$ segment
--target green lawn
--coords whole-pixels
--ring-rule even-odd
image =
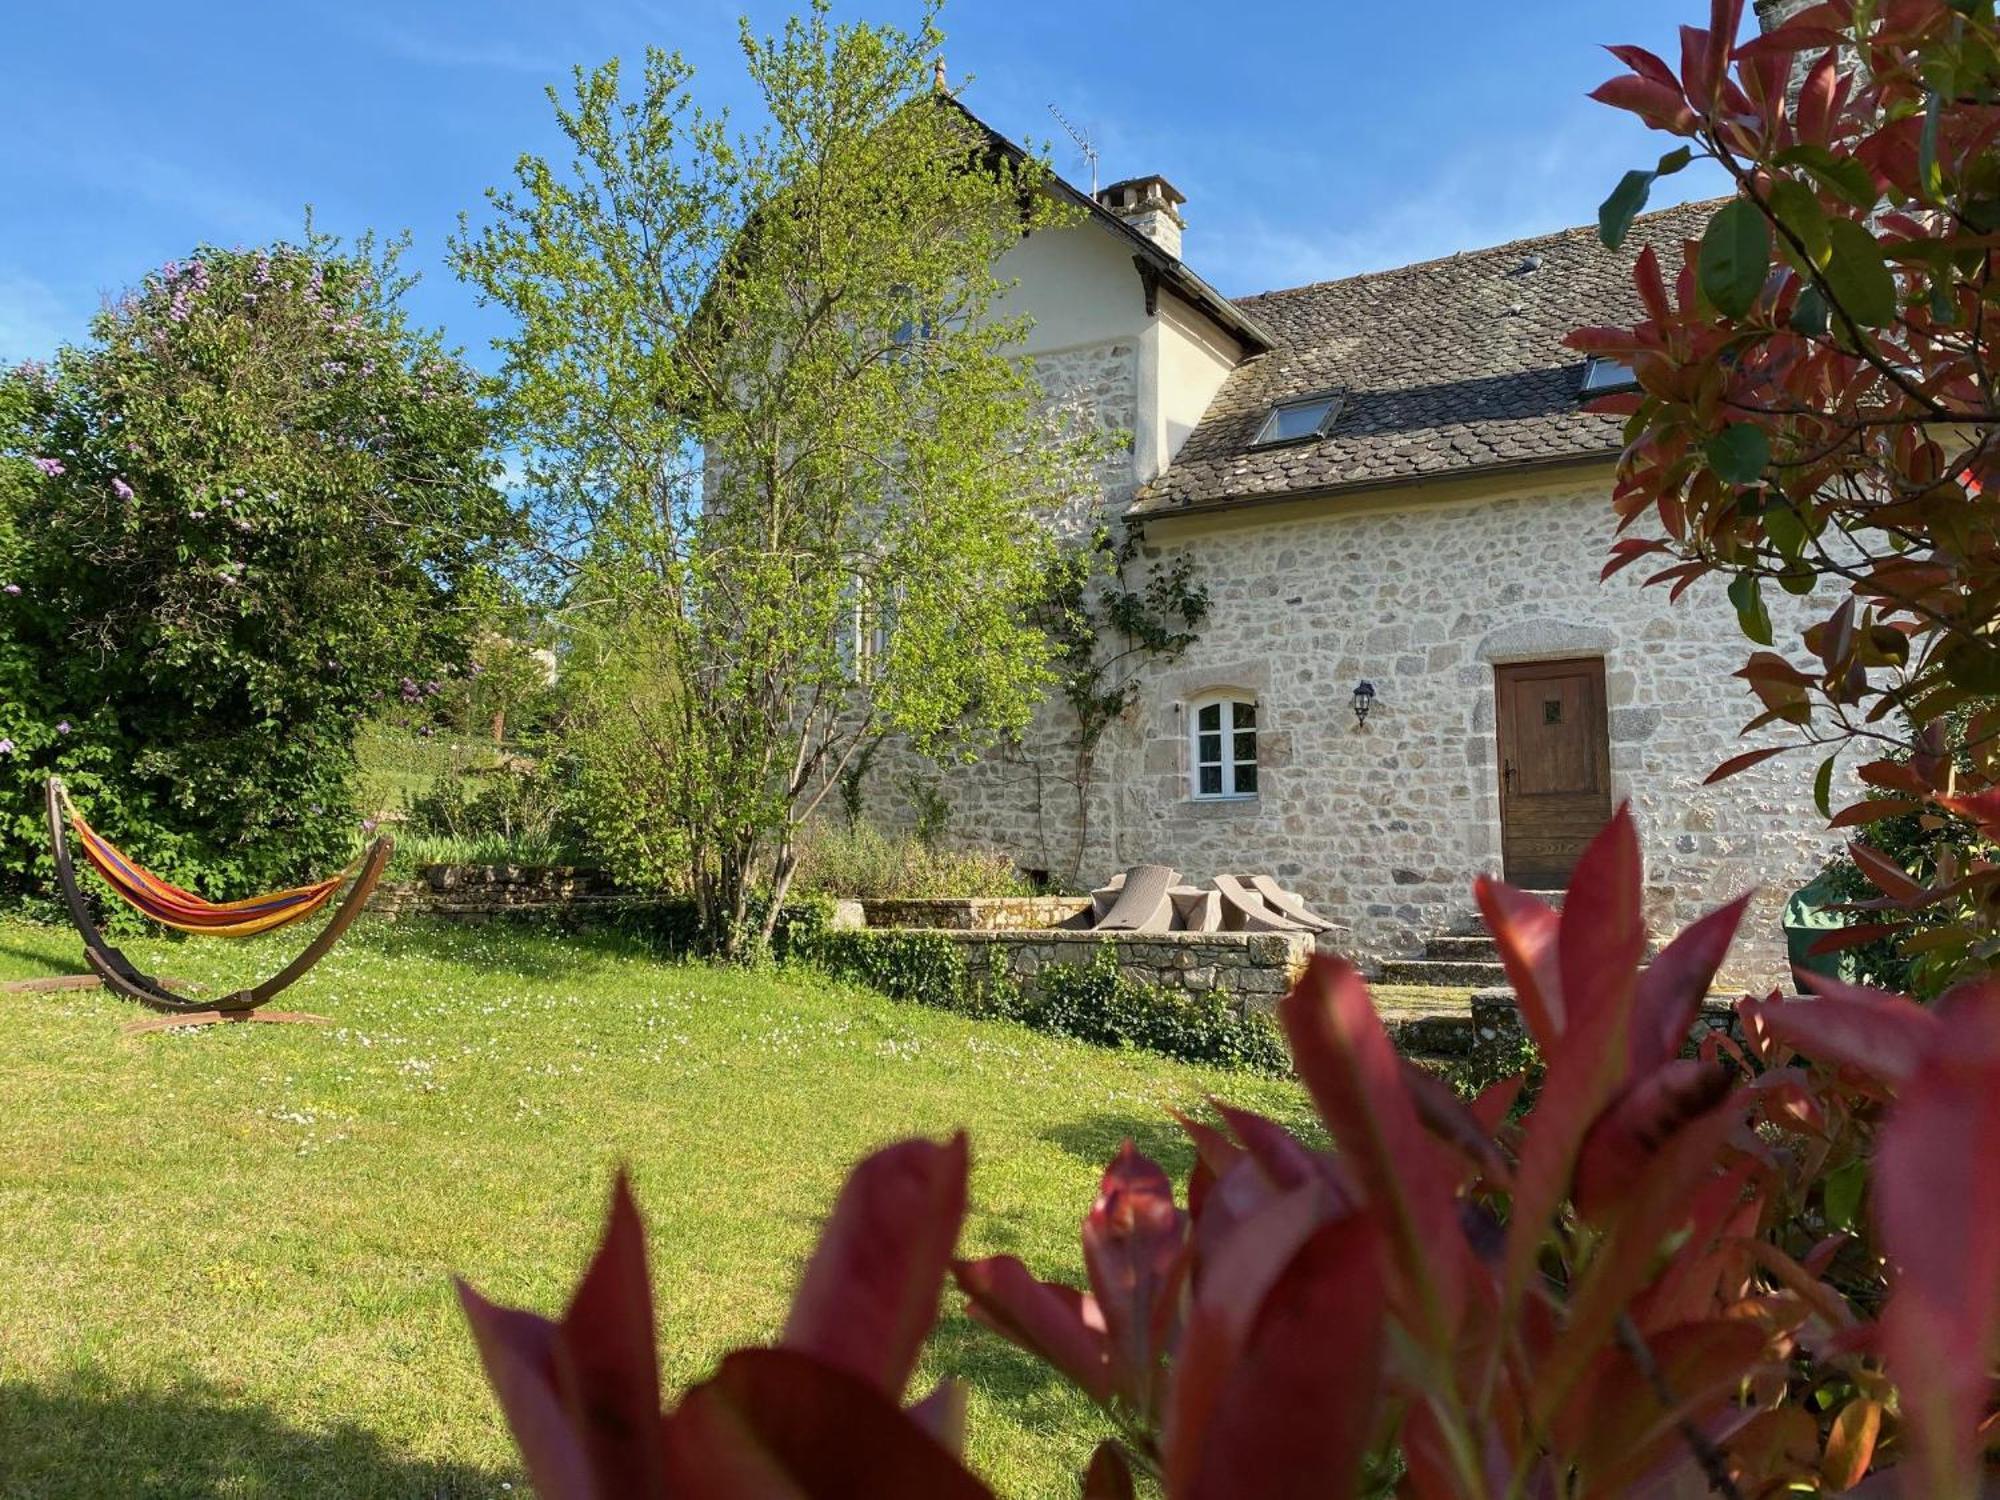
[[[968,1250],[1018,1253],[1042,1274],[1081,1279],[1075,1232],[1102,1161],[1128,1133],[1183,1177],[1190,1158],[1162,1111],[1217,1092],[1299,1123],[1302,1100],[1290,1085],[1051,1040],[1005,1024],[971,1022],[797,973],[754,974],[663,964],[617,939],[413,925],[364,927],[282,1002],[330,1016],[330,1027],[240,1026],[127,1037],[119,1028],[141,1012],[100,993],[0,997],[0,1496],[471,1496],[524,1486],[450,1293],[455,1270],[498,1298],[555,1311],[594,1241],[614,1163],[629,1163],[649,1225],[668,1379],[675,1388],[701,1375],[725,1348],[773,1335],[820,1219],[850,1162],[890,1137],[970,1128],[975,1157]],[[965,1321],[952,1298],[921,1380],[954,1371],[971,1381],[971,1459],[1005,1495],[1070,1495],[1097,1428],[1087,1407],[1038,1367]],[[195,980],[238,982],[276,967],[290,941],[243,944],[136,942],[140,962]],[[0,979],[75,969],[79,949],[68,932],[0,921]]]

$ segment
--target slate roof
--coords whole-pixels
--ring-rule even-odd
[[[1400,268],[1240,299],[1236,305],[1276,338],[1277,347],[1234,369],[1169,468],[1138,494],[1129,514],[1140,517],[1335,490],[1371,488],[1494,468],[1559,463],[1618,451],[1619,421],[1581,413],[1578,393],[1585,360],[1560,342],[1575,326],[1634,321],[1640,316],[1629,267],[1643,246],[1654,244],[1671,281],[1685,239],[1698,239],[1715,202],[1671,208],[1637,220],[1622,252],[1604,250],[1592,225]],[[1252,441],[1274,402],[1330,391],[1347,393],[1338,417],[1324,438],[1254,449]]]

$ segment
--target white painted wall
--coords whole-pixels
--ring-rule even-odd
[[[1162,287],[1155,316],[1147,314],[1132,245],[1095,222],[1032,234],[1009,250],[996,265],[997,275],[1016,284],[995,304],[995,317],[1030,317],[1034,326],[1021,351],[1031,357],[1068,356],[1114,344],[1131,348],[1136,360],[1136,401],[1132,419],[1132,487],[1151,481],[1169,464],[1242,354],[1234,339],[1205,316]]]
[[[1145,311],[1142,287],[1133,262],[1131,249],[1100,226],[1088,222],[1035,233],[1017,242],[994,266],[1000,279],[1018,283],[997,301],[993,311],[997,318],[1031,317],[1034,325],[1022,351],[1031,355],[1139,337],[1151,322]]]
[[[1143,476],[1148,482],[1170,463],[1200,420],[1231,370],[1244,359],[1240,345],[1206,317],[1169,294],[1160,297],[1157,426],[1153,441],[1159,455],[1159,466]]]

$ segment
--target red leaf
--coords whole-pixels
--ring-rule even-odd
[[[1882,1243],[1895,1268],[1891,1295],[1881,1321],[1888,1371],[1898,1385],[1906,1437],[1927,1495],[1949,1500],[1979,1493],[1979,1423],[1985,1412],[1992,1358],[2000,1342],[2000,1175],[1991,1166],[2000,1156],[2000,982],[1989,980],[1953,992],[1939,1003],[1940,1033],[1892,1107],[1880,1132],[1871,1176],[1872,1198]]]
[[[1211,1101],[1274,1187],[1284,1192],[1313,1181],[1324,1185],[1331,1196],[1333,1206],[1342,1209],[1351,1206],[1359,1191],[1346,1170],[1333,1157],[1311,1151],[1280,1124],[1254,1112],[1234,1108],[1219,1100]]]
[[[1610,45],[1605,49],[1640,76],[1668,88],[1679,90],[1679,81],[1667,63],[1655,54],[1644,48],[1633,45]]]
[[[1405,1058],[1403,1065],[1404,1080],[1423,1125],[1438,1139],[1460,1153],[1488,1187],[1504,1191],[1511,1187],[1511,1168],[1492,1138],[1495,1127],[1487,1125],[1438,1075],[1427,1068]]]
[[[1817,1062],[1846,1066],[1893,1084],[1904,1084],[1935,1043],[1939,1022],[1934,1014],[1902,997],[1849,985],[1821,976],[1809,974],[1805,977],[1819,998],[1751,1002],[1742,1007],[1747,1015],[1753,1013],[1764,1032]]]
[[[1663,1242],[1694,1217],[1697,1189],[1705,1179],[1718,1176],[1718,1155],[1729,1135],[1741,1125],[1744,1113],[1739,1097],[1732,1095],[1685,1123],[1652,1155],[1650,1167],[1634,1185],[1615,1222],[1572,1291],[1568,1317],[1555,1344],[1537,1374],[1531,1409],[1537,1427],[1566,1406],[1587,1366],[1609,1340],[1619,1318],[1651,1276]],[[1554,1087],[1553,1075],[1543,1097]]]
[[[1614,1219],[1661,1148],[1690,1121],[1714,1109],[1729,1093],[1734,1075],[1728,1066],[1673,1058],[1628,1088],[1590,1127],[1578,1156],[1574,1195],[1578,1211],[1587,1221],[1601,1225]]]
[[[1541,1095],[1526,1121],[1509,1227],[1504,1296],[1510,1307],[1528,1285],[1552,1217],[1567,1192],[1585,1131],[1627,1080],[1636,971],[1645,946],[1640,903],[1641,874],[1635,829],[1628,808],[1622,807],[1581,855],[1567,893],[1557,938],[1562,992],[1568,1013],[1558,1045],[1546,1051],[1548,1073]]]
[[[622,1172],[618,1177],[603,1237],[561,1323],[489,1303],[464,1282],[458,1283],[459,1296],[485,1367],[538,1492],[552,1500],[592,1500],[614,1496],[654,1497],[664,1495],[659,1445],[660,1389],[643,1226]]]
[[[948,1377],[939,1381],[930,1394],[906,1408],[910,1419],[934,1440],[955,1456],[962,1458],[966,1439],[968,1390],[965,1381]]]
[[[1607,825],[1593,838],[1580,857],[1565,896],[1564,915],[1558,930],[1557,954],[1565,1010],[1564,1041],[1595,1029],[1600,1021],[1623,1030],[1629,1022],[1639,966],[1645,952],[1645,932],[1641,901],[1642,871],[1636,831],[1628,806],[1622,805]]]
[[[1633,276],[1635,288],[1650,319],[1658,323],[1669,323],[1675,319],[1660,267],[1657,253],[1651,244],[1644,246],[1635,261]]]
[[[1106,1440],[1095,1449],[1082,1481],[1082,1500],[1136,1500],[1136,1489],[1131,1471],[1122,1451],[1114,1441]]]
[[[1634,1072],[1641,1072],[1677,1055],[1686,1042],[1716,974],[1731,945],[1750,899],[1747,895],[1702,917],[1677,935],[1638,977],[1631,1038],[1631,1061]]]
[[[1796,747],[1787,745],[1760,748],[1731,757],[1720,764],[1704,779],[1703,785],[1714,784]]]
[[[1515,1075],[1487,1085],[1470,1103],[1469,1108],[1482,1127],[1490,1134],[1497,1134],[1520,1094],[1525,1082],[1525,1075]]]
[[[580,1436],[556,1393],[554,1370],[555,1324],[534,1314],[489,1303],[462,1280],[456,1282],[460,1303],[473,1333],[489,1383],[493,1387],[538,1495],[554,1500],[611,1500],[594,1481]]]
[[[802,1277],[780,1345],[849,1371],[872,1384],[891,1402],[899,1400],[935,1320],[944,1277],[965,1211],[968,1163],[966,1139],[962,1132],[945,1145],[914,1139],[882,1148],[856,1166],[843,1187]]]
[[[1912,902],[1924,895],[1924,887],[1897,863],[1864,843],[1853,841],[1848,846],[1850,855],[1866,877],[1887,896],[1897,901]]]
[[[1712,46],[1710,32],[1682,24],[1679,29],[1682,56],[1680,78],[1688,100],[1698,110],[1708,114],[1716,109],[1718,77],[1728,55],[1728,39],[1717,38]]]
[[[1693,134],[1698,120],[1680,90],[1634,75],[1627,75],[1607,81],[1591,92],[1589,97],[1607,105],[1634,113],[1651,127],[1680,135]]]
[[[792,1349],[746,1349],[727,1355],[714,1377],[689,1391],[665,1425],[665,1455],[674,1500],[867,1500],[887,1496],[922,1496],[939,1500],[991,1500],[990,1492],[872,1383]]]
[[[653,1494],[663,1485],[659,1448],[659,1425],[662,1402],[644,1228],[623,1171],[617,1176],[605,1234],[559,1326],[554,1349],[558,1389],[571,1413],[588,1420],[579,1429],[594,1471],[610,1493]]]
[[[1003,1255],[975,1262],[954,1261],[952,1274],[969,1301],[973,1317],[1039,1357],[1081,1387],[1095,1402],[1107,1405],[1112,1393],[1109,1343],[1101,1313],[1093,1300],[1074,1288],[1038,1281],[1016,1257]]]
[[[1948,810],[1976,823],[1987,836],[2000,838],[2000,787],[1977,793],[1954,796],[1937,795],[1933,800]]]
[[[1829,829],[1864,825],[1902,814],[1919,810],[1924,804],[1911,800],[1890,798],[1865,800],[1847,806],[1836,812],[1828,824]]]
[[[1395,1249],[1398,1269],[1411,1292],[1412,1336],[1438,1349],[1449,1347],[1462,1309],[1465,1242],[1458,1223],[1455,1194],[1457,1173],[1449,1155],[1423,1130],[1403,1081],[1400,1063],[1357,971],[1343,960],[1317,955],[1278,1009],[1296,1068],[1335,1141],[1357,1174]]]
[[[1163,1353],[1172,1340],[1180,1284],[1186,1270],[1187,1218],[1174,1204],[1172,1186],[1165,1173],[1127,1140],[1101,1178],[1099,1195],[1082,1226],[1083,1253],[1092,1288],[1107,1329],[1114,1376],[1130,1400],[1143,1411],[1151,1409],[1153,1387]]]
[[[1873,1458],[1883,1413],[1881,1402],[1857,1396],[1844,1405],[1829,1430],[1821,1466],[1821,1476],[1830,1490],[1837,1493],[1850,1489],[1866,1475]]]
[[[1847,926],[1829,931],[1812,942],[1807,951],[1810,956],[1818,956],[1863,946],[1895,936],[1908,929],[1889,923],[1873,923]]]
[[[1253,1494],[1263,1500],[1308,1499],[1353,1493],[1375,1424],[1384,1342],[1384,1295],[1379,1234],[1369,1218],[1358,1216],[1323,1225],[1307,1239],[1272,1286],[1245,1335],[1239,1339],[1209,1308],[1197,1305],[1183,1349],[1167,1457],[1169,1496],[1176,1500],[1220,1500]],[[1191,1394],[1212,1396],[1201,1411],[1181,1404],[1183,1383]]]
[[[1566,1023],[1556,952],[1559,921],[1556,912],[1538,898],[1483,875],[1475,879],[1474,894],[1483,922],[1497,947],[1527,1030],[1545,1056],[1555,1048]]]
[[[1739,1319],[1711,1319],[1654,1332],[1646,1338],[1646,1346],[1661,1383],[1675,1397],[1672,1407],[1663,1406],[1652,1382],[1623,1347],[1604,1351],[1580,1387],[1581,1397],[1557,1416],[1556,1437],[1564,1450],[1573,1454],[1586,1479],[1579,1493],[1596,1496],[1632,1494],[1633,1483],[1683,1440],[1681,1426],[1726,1402],[1745,1375],[1759,1365],[1767,1335],[1754,1323]]]

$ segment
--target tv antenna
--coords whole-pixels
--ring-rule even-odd
[[[1084,131],[1070,121],[1054,103],[1049,103],[1048,110],[1074,142],[1080,154],[1090,167],[1091,193],[1094,200],[1098,187],[1098,173],[1099,153]]]

